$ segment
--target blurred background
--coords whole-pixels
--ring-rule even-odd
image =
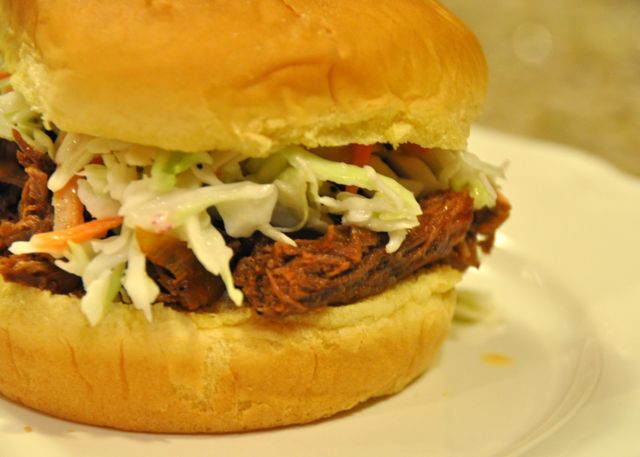
[[[490,85],[488,101],[479,124],[518,134],[573,145],[600,156],[626,172],[640,176],[640,0],[441,0],[475,32],[483,45],[490,68]]]

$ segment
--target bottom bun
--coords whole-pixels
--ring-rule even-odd
[[[331,308],[315,313],[275,320],[258,317],[246,308],[230,308],[211,314],[182,312],[156,304],[152,323],[147,322],[142,313],[127,305],[115,304],[97,327],[90,327],[81,313],[78,298],[55,295],[0,280],[0,392],[9,399],[58,417],[84,423],[135,431],[195,433],[251,430],[310,422],[351,408],[365,400],[398,392],[427,368],[449,329],[455,302],[454,286],[461,274],[445,266],[408,278],[386,292],[353,305]]]

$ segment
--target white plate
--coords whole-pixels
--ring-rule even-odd
[[[485,130],[475,130],[469,149],[494,162],[511,161],[505,191],[515,207],[495,250],[479,271],[468,274],[462,287],[486,294],[494,318],[481,325],[456,325],[435,367],[399,395],[370,403],[349,413],[315,424],[272,431],[220,436],[180,436],[136,434],[105,430],[52,419],[0,399],[0,454],[8,456],[66,456],[201,455],[321,456],[328,455],[363,456],[416,455],[468,457],[497,456],[640,456],[640,449],[640,303],[640,181],[624,175],[585,154],[564,147],[525,140]]]

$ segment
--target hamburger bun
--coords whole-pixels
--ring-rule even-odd
[[[78,298],[49,293],[0,280],[0,392],[9,399],[55,416],[84,423],[135,431],[186,433],[228,432],[266,428],[310,422],[350,408],[370,398],[397,393],[429,366],[448,330],[453,314],[455,298],[454,286],[461,274],[447,266],[409,278],[383,293],[352,305],[330,308],[322,312],[273,320],[259,318],[246,308],[229,307],[216,313],[181,312],[155,304],[151,323],[129,305],[117,303],[97,327],[91,327],[81,313]]]
[[[453,150],[464,149],[471,121],[478,113],[486,91],[487,70],[480,46],[472,33],[436,1],[419,0],[343,1],[336,0],[142,1],[0,0],[0,49],[13,86],[49,124],[60,130],[185,152],[228,151],[263,157],[289,144],[315,148],[354,144],[407,143]],[[137,431],[197,433],[259,429],[313,421],[348,409],[368,399],[400,391],[428,367],[450,326],[460,272],[439,266],[407,278],[385,292],[353,304],[271,320],[223,301],[216,313],[182,312],[156,303],[151,323],[129,305],[117,303],[97,326],[90,326],[80,310],[78,297],[57,295],[12,283],[0,282],[0,392],[9,399],[55,416],[90,424]]]
[[[480,110],[486,91],[487,69],[480,46],[472,33],[436,1],[417,0],[382,0],[375,3],[364,1],[279,0],[207,2],[202,0],[164,1],[123,0],[74,2],[69,0],[2,0],[0,11],[0,44],[14,87],[25,95],[30,105],[61,130],[182,151],[227,150],[262,156],[291,143],[311,147],[382,143],[415,143],[421,146],[460,150],[465,147],[470,122]]]

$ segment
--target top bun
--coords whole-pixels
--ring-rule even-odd
[[[311,147],[383,142],[394,144],[410,142],[426,147],[464,149],[471,119],[478,113],[486,91],[486,63],[475,36],[440,4],[431,0],[216,0],[104,0],[0,0],[0,49],[7,70],[13,73],[12,84],[44,118],[62,130],[183,151],[232,150],[255,156],[265,155],[289,143]]]

